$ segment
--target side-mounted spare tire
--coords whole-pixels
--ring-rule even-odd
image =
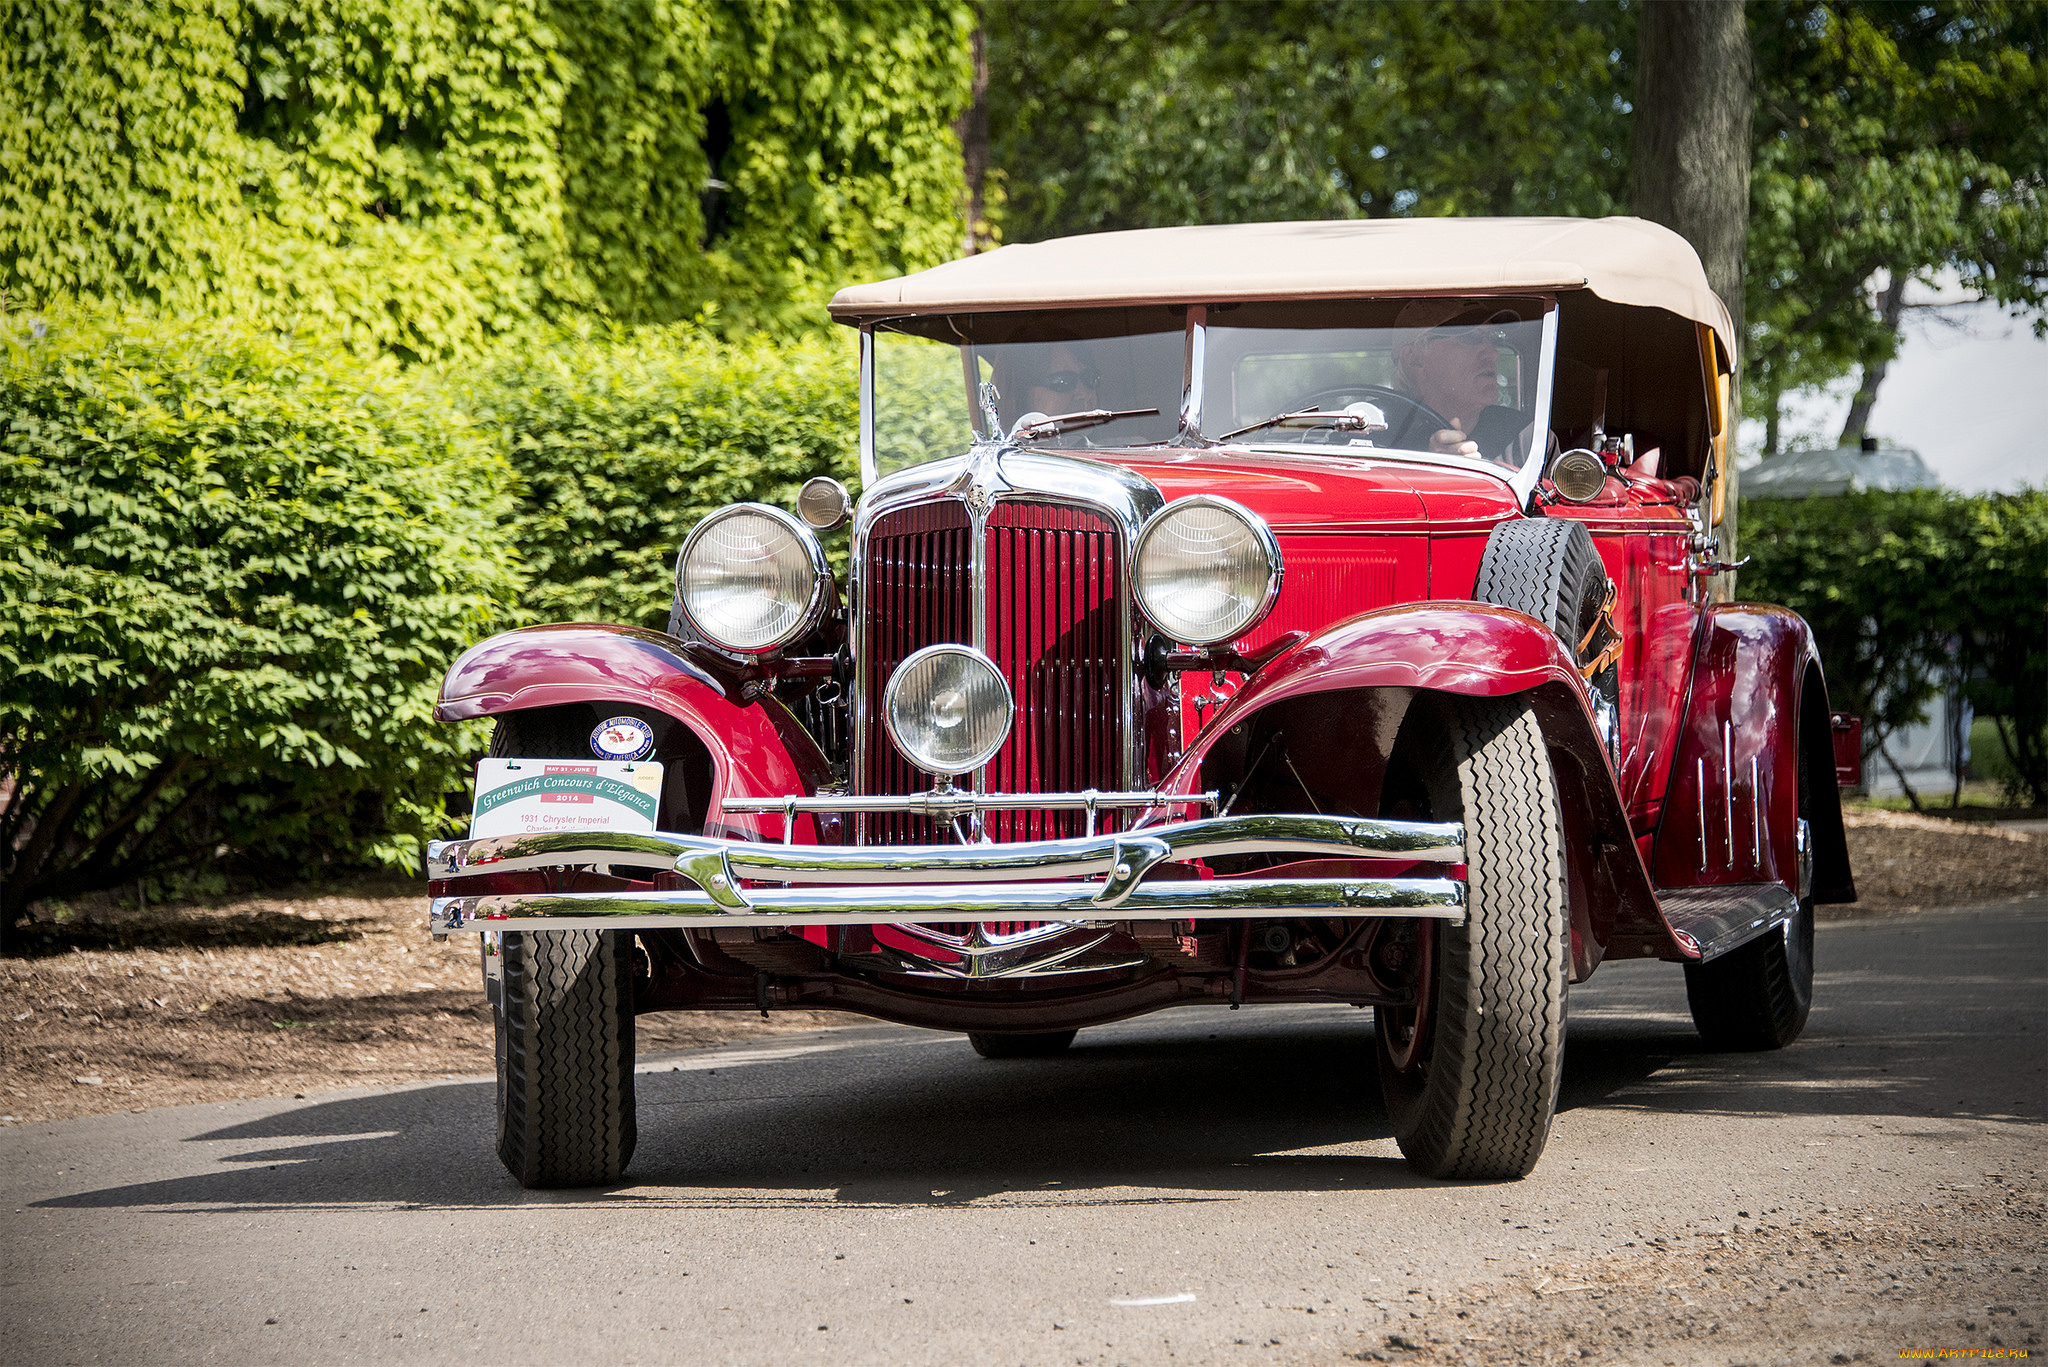
[[[1568,518],[1534,517],[1513,519],[1495,526],[1484,552],[1474,590],[1474,599],[1519,610],[1550,625],[1581,668],[1593,663],[1609,639],[1599,628],[1607,600],[1608,576],[1586,525]],[[1612,703],[1616,696],[1616,667],[1609,663],[1589,680],[1595,691]]]
[[[499,989],[493,1005],[497,1074],[497,1150],[506,1167],[525,1188],[599,1186],[619,1180],[637,1143],[634,1084],[633,937],[627,933],[595,930],[503,932]],[[490,751],[499,757],[580,758],[565,729],[544,721],[526,728],[515,713],[499,720]]]

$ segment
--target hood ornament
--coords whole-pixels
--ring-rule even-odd
[[[984,380],[978,385],[977,395],[989,440],[1001,440],[1003,428],[998,409],[1000,393],[993,381]]]

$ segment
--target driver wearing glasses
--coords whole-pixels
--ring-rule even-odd
[[[1522,425],[1517,414],[1500,408],[1499,349],[1507,342],[1502,327],[1520,320],[1512,310],[1452,299],[1424,299],[1407,304],[1396,318],[1396,327],[1414,332],[1397,347],[1398,390],[1420,404],[1390,436],[1389,445],[1466,456],[1497,455]],[[1493,432],[1499,421],[1486,421],[1489,409],[1510,414],[1512,431]],[[1431,416],[1445,420],[1441,428],[1428,421]]]

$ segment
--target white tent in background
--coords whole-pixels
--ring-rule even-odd
[[[1755,498],[1800,498],[1870,491],[1895,491],[1939,488],[1939,482],[1917,452],[1902,448],[1881,448],[1875,439],[1865,438],[1860,449],[1820,448],[1787,452],[1770,458],[1740,473],[1740,495]]]
[[[1819,448],[1782,453],[1741,472],[1740,491],[1743,498],[1798,498],[1838,496],[1854,492],[1940,488],[1940,483],[1915,450],[1882,447],[1872,438],[1864,438],[1860,448]],[[1970,705],[1950,686],[1928,704],[1928,721],[1895,732],[1865,761],[1865,789],[1873,795],[1896,795],[1903,790],[1894,763],[1917,793],[1944,792],[1952,783],[1959,766],[1969,764]]]

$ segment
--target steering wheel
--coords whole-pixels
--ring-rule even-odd
[[[1304,396],[1295,407],[1301,410],[1312,406],[1333,412],[1341,411],[1348,403],[1363,401],[1378,407],[1388,422],[1388,430],[1381,437],[1390,444],[1426,449],[1429,437],[1437,431],[1449,428],[1451,424],[1433,409],[1413,397],[1388,387],[1369,383],[1328,388]],[[1298,440],[1306,440],[1308,433],[1322,429],[1304,429]]]

